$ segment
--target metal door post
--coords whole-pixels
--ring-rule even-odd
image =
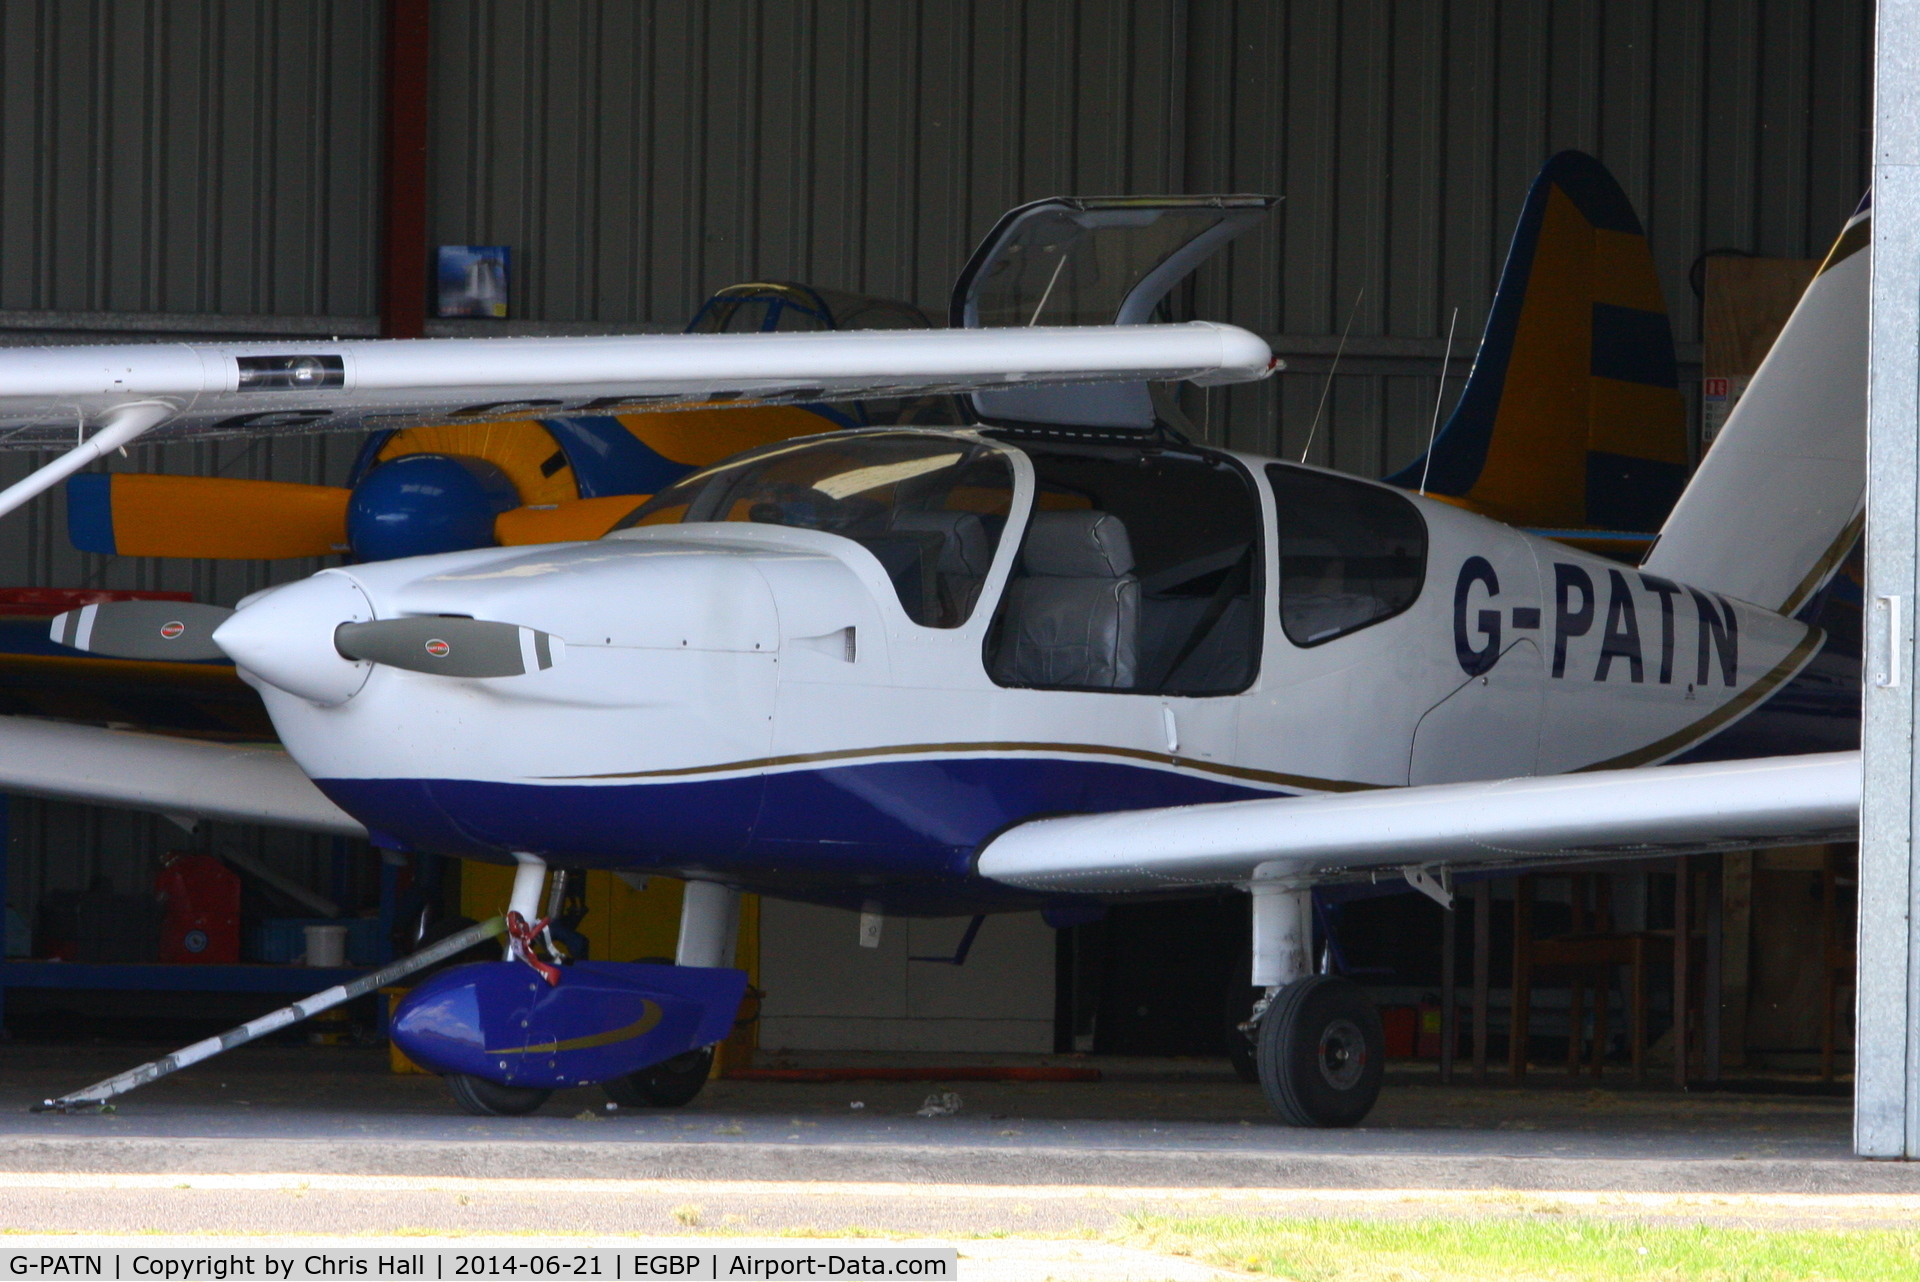
[[[1920,419],[1920,0],[1880,0],[1876,28],[1868,387],[1867,556],[1868,609],[1863,702],[1864,789],[1861,827],[1854,1150],[1864,1157],[1920,1157],[1920,968],[1915,967],[1915,801],[1913,608],[1915,601],[1916,481]]]

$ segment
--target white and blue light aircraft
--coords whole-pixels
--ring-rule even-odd
[[[1829,636],[1812,620],[1861,524],[1868,215],[1857,214],[1642,562],[1600,556],[1478,514],[1467,499],[1189,443],[1149,383],[1254,381],[1274,364],[1261,339],[1227,325],[1146,323],[1192,264],[1266,212],[1259,197],[1041,202],[1008,215],[960,281],[954,329],[928,332],[15,349],[0,356],[0,443],[75,446],[0,498],[4,511],[128,440],[622,410],[725,398],[796,401],[942,390],[973,395],[975,427],[843,431],[769,446],[686,475],[594,542],[488,548],[333,568],[220,609],[144,602],[88,607],[55,621],[53,638],[80,650],[140,657],[230,657],[264,698],[285,753],[21,719],[0,721],[0,788],[159,811],[366,834],[381,845],[518,865],[511,908],[532,923],[550,863],[687,878],[677,962],[691,974],[721,968],[742,891],[841,906],[881,918],[1047,908],[1062,920],[1118,897],[1238,886],[1251,901],[1258,1074],[1273,1108],[1295,1125],[1349,1125],[1366,1115],[1382,1082],[1381,1027],[1362,989],[1311,966],[1310,888],[1349,877],[1401,876],[1445,903],[1452,870],[1844,839],[1858,824],[1857,692],[1818,665]],[[517,998],[446,987],[415,1016],[416,1045],[476,1111],[524,1112],[556,1085],[617,1077],[646,1099],[683,1098],[733,1009],[695,1009],[669,1040],[612,1068],[560,1061],[662,1028],[674,991],[554,1017],[546,1034],[498,1031],[545,996],[542,982],[514,961],[462,969],[503,973]],[[1429,465],[1457,471],[1526,343],[1525,285],[1562,199],[1586,213],[1588,280],[1607,288],[1608,218],[1573,177],[1539,195],[1547,231],[1514,255],[1468,393]],[[1597,294],[1576,398],[1616,404],[1671,389],[1671,366],[1636,381]]]

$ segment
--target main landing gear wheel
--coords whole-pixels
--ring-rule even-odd
[[[1257,1029],[1257,1055],[1260,1084],[1269,1103],[1288,1124],[1306,1127],[1347,1127],[1361,1122],[1375,1104],[1384,1077],[1384,1039],[1379,1015],[1364,990],[1349,981],[1329,975],[1314,975],[1287,985],[1274,999]]]
[[[712,1047],[687,1052],[658,1064],[603,1083],[602,1087],[608,1098],[621,1107],[648,1107],[671,1108],[684,1106],[698,1094],[708,1079],[715,1055]]]
[[[470,1075],[451,1073],[444,1078],[455,1100],[466,1113],[479,1116],[520,1116],[532,1113],[544,1104],[553,1092],[547,1089],[503,1085]]]

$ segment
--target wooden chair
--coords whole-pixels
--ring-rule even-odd
[[[1595,1079],[1603,1075],[1612,975],[1620,967],[1627,968],[1627,1015],[1633,1080],[1644,1081],[1647,1019],[1647,975],[1649,962],[1672,958],[1673,932],[1617,932],[1612,929],[1610,885],[1605,876],[1574,874],[1572,931],[1546,940],[1532,936],[1534,885],[1532,876],[1521,876],[1516,885],[1509,1074],[1517,1083],[1526,1073],[1531,997],[1535,979],[1543,975],[1565,980],[1569,988],[1570,1031],[1567,1061],[1568,1075],[1577,1075],[1588,1040],[1583,1031],[1585,991],[1593,990],[1595,1007],[1589,1060]]]
[[[1839,892],[1842,882],[1842,873],[1851,870],[1842,866],[1842,857],[1830,846],[1823,855],[1822,880],[1823,885],[1822,930],[1824,968],[1823,983],[1823,1034],[1821,1054],[1822,1081],[1832,1082],[1835,1076],[1840,988],[1852,986],[1855,981],[1857,958],[1855,943],[1850,931],[1844,930],[1839,911]]]

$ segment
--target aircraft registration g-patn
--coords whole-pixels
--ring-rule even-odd
[[[1813,679],[1828,636],[1813,620],[1862,520],[1867,212],[1856,214],[1701,468],[1635,446],[1679,406],[1666,321],[1637,220],[1595,162],[1558,156],[1534,185],[1466,394],[1428,457],[1393,484],[1190,442],[1151,381],[1256,381],[1274,365],[1264,341],[1231,325],[1146,323],[1175,282],[1272,205],[1259,197],[1044,200],[1006,216],[960,278],[952,330],[912,332],[11,349],[0,356],[0,443],[75,448],[0,498],[10,508],[127,440],[618,411],[724,399],[795,402],[940,390],[971,395],[973,427],[859,429],[776,443],[698,470],[642,502],[598,541],[471,550],[334,567],[223,608],[144,601],[89,607],[56,619],[53,638],[79,650],[152,658],[230,657],[262,695],[286,753],[14,718],[0,725],[0,787],[109,804],[368,835],[380,845],[517,865],[511,911],[533,923],[549,863],[687,878],[676,967],[584,962],[542,974],[524,928],[508,959],[446,970],[411,993],[394,1036],[475,1112],[525,1112],[558,1086],[595,1082],[659,1104],[690,1098],[734,1016],[744,978],[724,965],[742,891],[894,916],[1044,909],[1065,921],[1118,897],[1235,886],[1249,893],[1259,1005],[1249,1027],[1265,1096],[1294,1125],[1353,1125],[1373,1106],[1384,1068],[1380,1024],[1363,989],[1311,964],[1310,888],[1349,877],[1401,876],[1445,903],[1452,870],[1842,839],[1858,825],[1857,717],[1846,682]],[[1560,408],[1584,425],[1568,474],[1593,514],[1665,487],[1663,526],[1594,522],[1551,539],[1497,520],[1501,471]],[[1551,397],[1512,391],[1558,351],[1574,363]],[[1645,559],[1579,550],[1638,534],[1660,530]]]

